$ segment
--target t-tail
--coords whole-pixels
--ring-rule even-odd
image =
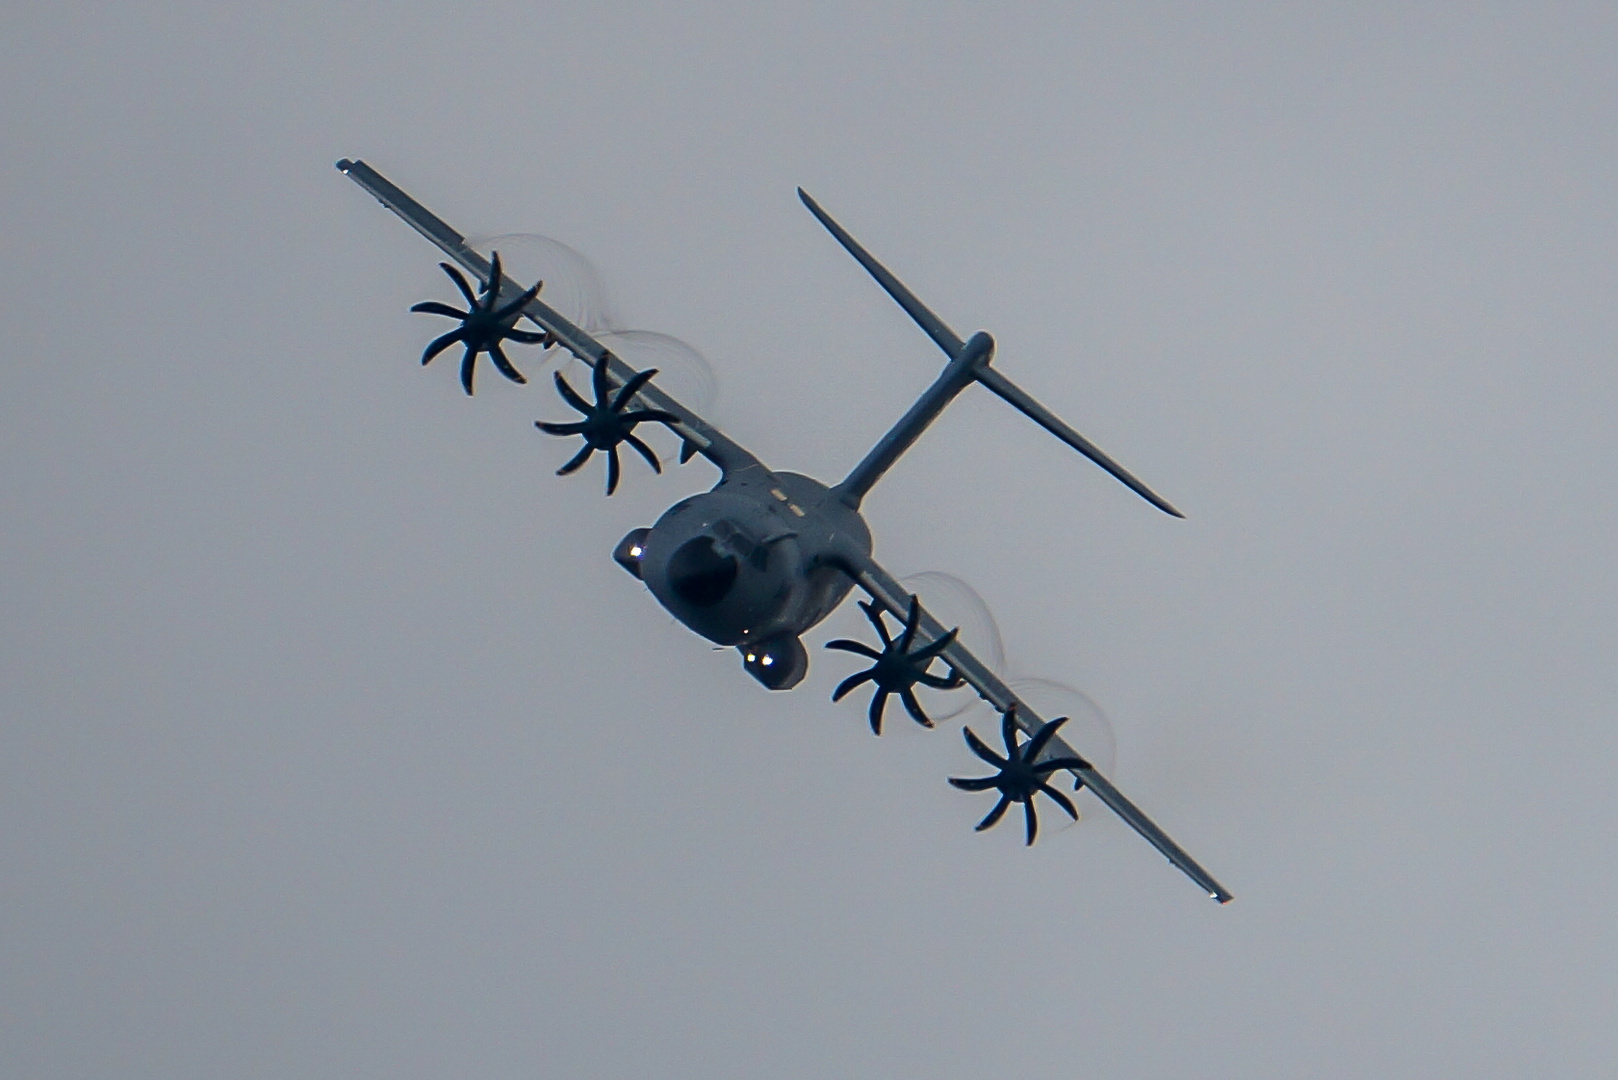
[[[923,395],[834,490],[845,503],[857,508],[864,496],[958,394],[973,382],[983,385],[1071,447],[1080,452],[1160,510],[1178,518],[1183,514],[990,365],[994,350],[993,337],[981,331],[964,341],[832,218],[800,187],[797,193],[807,208],[951,359],[948,365]]]

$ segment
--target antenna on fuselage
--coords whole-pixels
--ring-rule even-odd
[[[974,381],[980,383],[1165,513],[1182,519],[1184,515],[1090,442],[991,366],[994,340],[982,330],[964,341],[930,310],[914,294],[834,220],[800,187],[797,193],[806,207],[950,358],[950,364],[928,390],[834,490],[848,504],[857,508],[862,498],[958,393]]]

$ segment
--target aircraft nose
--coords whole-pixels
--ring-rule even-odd
[[[718,552],[712,537],[704,535],[688,540],[675,550],[668,564],[668,577],[671,588],[680,599],[695,607],[710,607],[720,602],[729,591],[738,574],[738,565],[735,556]]]

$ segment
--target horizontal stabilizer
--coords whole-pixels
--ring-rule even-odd
[[[916,297],[911,291],[872,256],[800,187],[797,192],[801,200],[810,211],[951,359],[957,358],[965,342]]]
[[[1089,459],[1161,511],[1181,519],[1184,515],[1072,428],[990,366],[987,352],[972,367],[972,377],[1081,454]],[[827,213],[800,187],[797,195],[816,218],[953,361],[959,360],[967,344]],[[857,502],[960,389],[941,385],[952,375],[948,371],[941,381],[883,440],[839,488]]]
[[[1022,412],[1059,439],[1088,458],[1161,511],[1178,518],[1185,518],[1182,513],[1047,409],[994,369],[984,366],[976,372],[976,380]]]

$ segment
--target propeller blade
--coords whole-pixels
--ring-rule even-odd
[[[571,387],[560,371],[553,371],[553,377],[559,392],[566,402],[580,412],[587,415],[593,411],[591,405]]]
[[[881,659],[881,654],[863,643],[846,639],[839,639],[826,643],[825,648],[856,653],[872,660],[877,660]],[[864,674],[873,675],[869,671]]]
[[[451,279],[468,303],[475,308],[478,302],[476,293],[472,289],[466,278],[458,268],[448,263],[442,262],[438,264]]]
[[[931,728],[935,725],[932,720],[926,716],[914,694],[913,690],[906,688],[900,692],[901,701],[909,714],[915,721],[925,727]]]
[[[508,379],[519,384],[526,384],[526,379],[512,364],[497,340],[489,348],[490,355],[498,371]]]
[[[963,728],[964,737],[970,749],[981,759],[999,768],[1003,768],[1008,764],[1007,760],[992,750],[968,728]]]
[[[647,444],[632,433],[624,435],[624,442],[634,448],[653,469],[655,473],[661,474],[661,465],[659,460]]]
[[[409,310],[414,313],[428,313],[445,316],[461,320],[466,317],[467,312],[436,301],[425,301],[413,305]]]
[[[592,375],[592,385],[596,405],[600,407],[609,406],[608,358],[605,354],[598,358],[593,366]]]
[[[998,822],[1005,813],[1012,800],[1008,795],[1002,795],[994,808],[975,827],[975,831],[983,831],[991,827]]]
[[[1002,735],[1009,761],[1017,761],[1020,756],[1016,739],[1017,729],[1015,704],[1002,714]]]
[[[595,447],[587,443],[574,457],[557,470],[557,476],[568,475],[576,471],[581,467],[594,451]]]
[[[642,409],[619,415],[622,421],[629,426],[644,422],[678,423],[678,418],[673,414],[662,410],[648,409]]]
[[[559,436],[576,435],[582,433],[587,426],[585,422],[560,423],[543,421],[536,421],[535,426],[546,433]]]
[[[884,689],[879,689],[873,696],[868,712],[869,721],[874,734],[881,735],[881,724],[884,714],[886,701],[890,692]]]
[[[834,691],[832,701],[836,703],[854,689],[865,682],[871,680],[874,676],[872,672],[868,670],[857,673],[842,681]]]
[[[957,637],[959,633],[959,627],[950,630],[936,641],[914,654],[919,659],[924,657],[929,659],[938,657]]]
[[[904,628],[898,643],[900,650],[908,652],[918,627],[921,610],[918,598],[914,594],[911,598],[905,621]]]
[[[892,646],[893,642],[887,630],[879,609],[875,604],[867,601],[859,601],[858,605],[864,612],[867,618],[876,630],[883,643],[884,647]]]
[[[486,301],[485,311],[492,311],[497,301],[503,276],[501,259],[498,251],[492,251],[491,256],[488,276],[481,286],[481,292]]]
[[[1061,717],[1044,724],[1023,748],[1022,753],[1023,759],[1031,763],[1036,761],[1040,753],[1064,723],[1068,722],[1068,717]]]
[[[943,677],[924,672],[919,677],[919,682],[931,688],[945,690],[957,689],[966,685],[965,679],[958,672],[952,672],[949,677]]]
[[[493,319],[499,323],[514,316],[531,301],[536,298],[538,291],[538,285],[525,291],[493,314]]]
[[[657,374],[657,369],[648,369],[637,373],[619,389],[611,404],[613,411],[619,411],[651,378]]]
[[[1054,800],[1075,821],[1079,820],[1079,815],[1075,807],[1065,794],[1047,784],[1041,784],[1039,790]]]
[[[463,339],[464,334],[462,329],[455,329],[433,340],[424,350],[421,361],[424,366],[454,343]]]

